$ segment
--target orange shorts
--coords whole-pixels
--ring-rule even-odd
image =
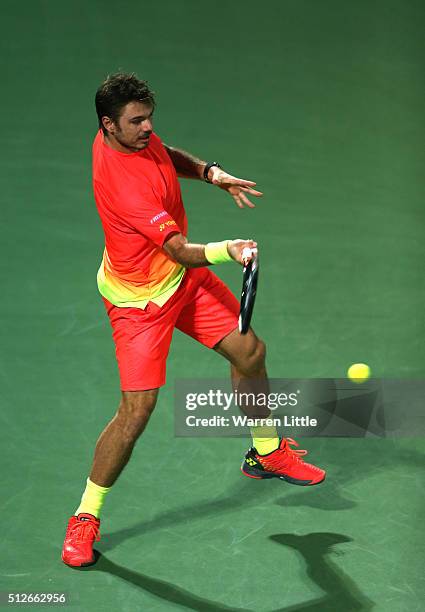
[[[103,299],[112,326],[122,391],[133,391],[157,388],[165,384],[166,376],[166,361],[175,327],[207,347],[212,348],[238,326],[239,302],[225,284],[207,267],[188,269],[178,289],[161,308],[150,301],[145,309],[122,307],[118,307]]]

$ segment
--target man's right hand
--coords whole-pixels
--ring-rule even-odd
[[[248,240],[236,239],[238,240],[229,241],[227,248],[229,253],[234,260],[242,265],[246,265],[253,257],[257,255],[258,251],[256,242],[252,240]],[[243,253],[245,248],[251,249],[251,253],[249,255],[247,252]]]
[[[211,265],[205,257],[205,245],[188,243],[186,238],[180,233],[176,233],[166,240],[163,246],[164,249],[170,257],[181,264],[186,268],[199,267]],[[232,259],[243,266],[257,254],[257,243],[252,240],[244,240],[238,239],[229,241],[227,247],[228,252]],[[252,250],[251,254],[247,257],[243,259],[243,250],[247,248]]]

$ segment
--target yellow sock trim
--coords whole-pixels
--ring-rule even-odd
[[[270,453],[277,449],[279,446],[279,438],[278,433],[275,427],[271,426],[259,426],[257,427],[252,427],[251,432],[253,440],[253,445],[256,449],[258,453],[262,455]]]
[[[74,514],[87,513],[91,514],[97,518],[99,518],[100,511],[103,505],[105,496],[109,491],[111,487],[102,487],[96,484],[88,478],[86,488],[81,499],[80,505]]]

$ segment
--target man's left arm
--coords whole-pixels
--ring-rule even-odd
[[[226,191],[231,195],[238,207],[243,208],[247,206],[251,208],[256,207],[245,194],[252,196],[259,197],[263,194],[255,189],[256,183],[252,181],[237,178],[215,165],[211,166],[205,176],[204,172],[208,164],[204,161],[183,150],[163,144],[174,166],[179,177],[196,179],[201,180],[206,180]]]

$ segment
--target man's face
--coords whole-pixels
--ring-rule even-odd
[[[152,117],[154,108],[152,104],[145,102],[134,101],[128,103],[122,110],[117,124],[110,121],[105,125],[109,133],[123,149],[135,152],[139,151],[147,147],[149,143],[149,138],[153,130],[153,121]]]

